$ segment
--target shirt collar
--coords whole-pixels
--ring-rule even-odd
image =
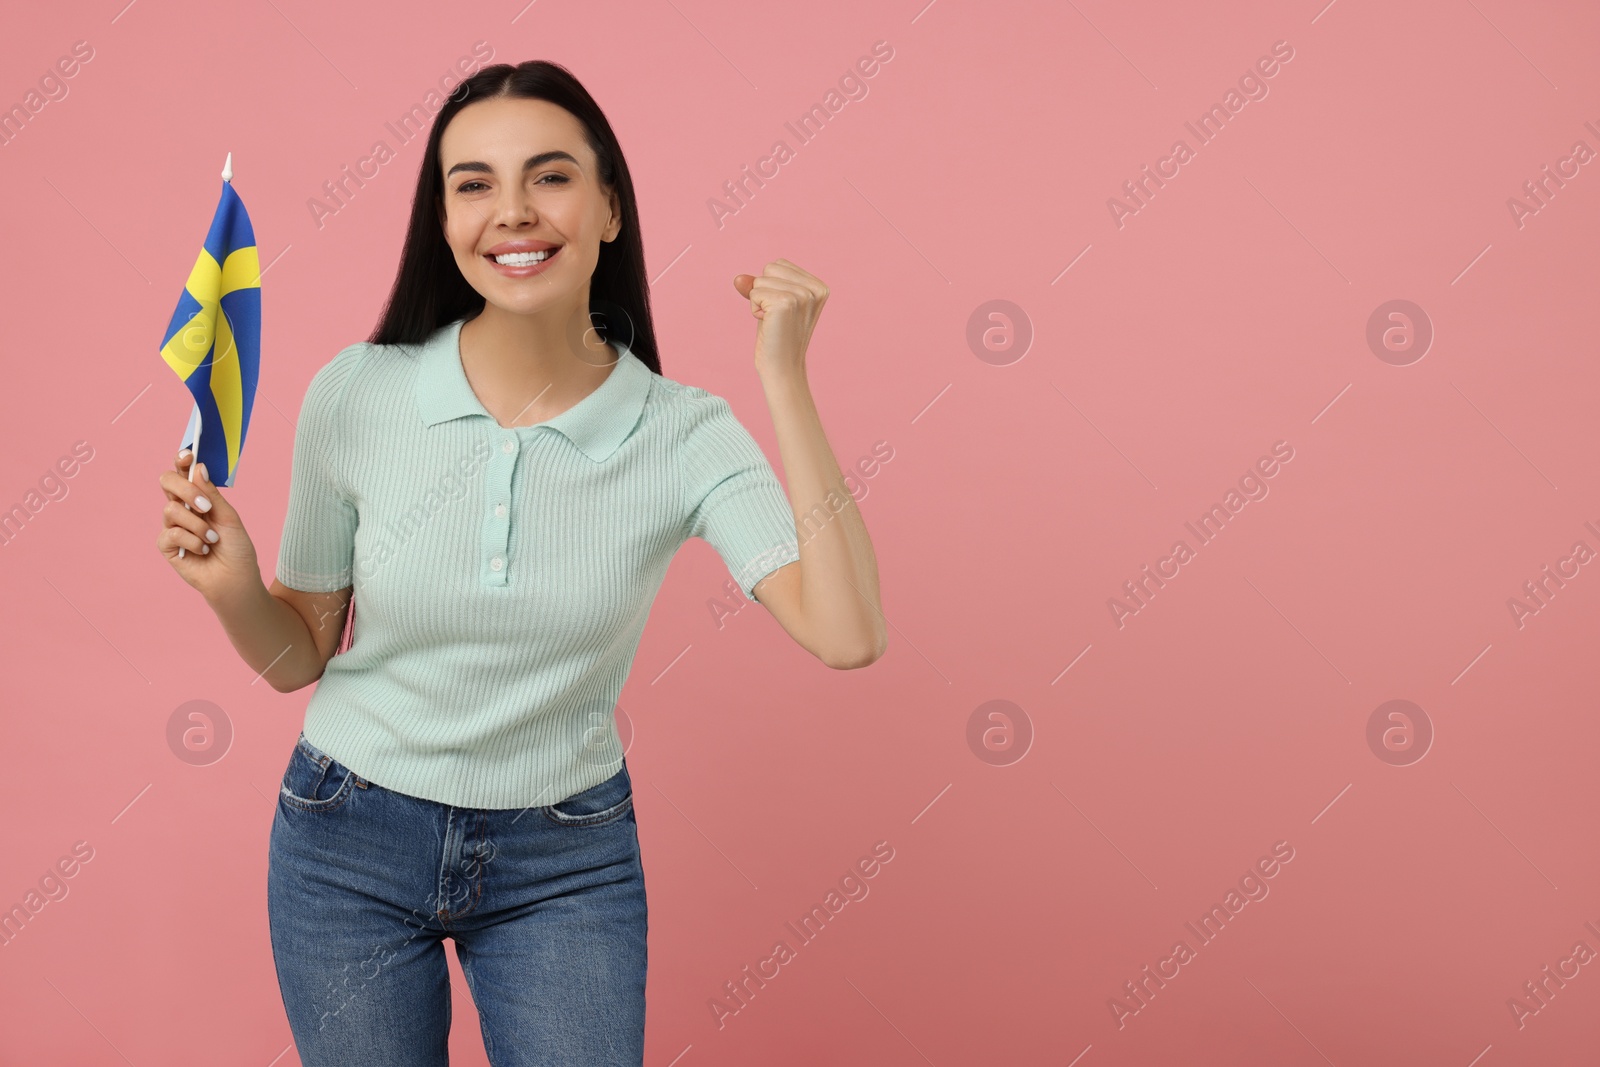
[[[595,462],[604,461],[622,444],[637,423],[649,391],[652,371],[621,342],[613,340],[610,344],[620,357],[617,365],[599,387],[563,413],[536,425],[510,428],[522,432],[548,427],[560,432]],[[426,427],[464,416],[481,416],[499,427],[470,387],[460,359],[459,335],[464,319],[440,328],[421,347],[415,389],[416,407]]]

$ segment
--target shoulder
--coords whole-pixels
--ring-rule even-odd
[[[421,360],[421,345],[399,344],[379,344],[359,340],[344,347],[315,372],[307,389],[306,404],[316,410],[332,413],[369,415],[399,410],[414,389]]]
[[[726,399],[703,388],[681,382],[659,375],[653,375],[652,402],[660,407],[672,429],[674,438],[680,443],[691,442],[707,436],[708,429],[713,437],[719,427],[726,429],[729,423],[738,425],[730,404]]]
[[[314,373],[306,391],[305,404],[307,410],[318,411],[330,411],[338,408],[351,382],[373,349],[378,347],[365,342],[356,342],[345,347]]]
[[[680,382],[660,374],[652,374],[652,381],[656,394],[664,405],[675,410],[680,409],[685,405],[713,395],[699,387]]]

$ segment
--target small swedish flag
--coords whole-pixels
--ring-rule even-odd
[[[259,375],[261,307],[260,302],[260,269],[254,232],[246,208],[231,185],[231,152],[223,172],[224,185],[208,234],[163,338],[161,356],[193,394],[195,405],[179,448],[195,448],[214,485],[233,486],[248,427]]]

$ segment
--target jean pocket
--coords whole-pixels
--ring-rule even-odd
[[[547,819],[562,826],[593,826],[611,822],[623,817],[632,809],[633,799],[630,779],[625,764],[610,779],[552,805],[545,806],[542,810]]]
[[[357,786],[364,787],[366,783],[342,764],[311,744],[302,733],[298,738],[280,787],[280,799],[290,807],[304,811],[328,811],[342,806]]]

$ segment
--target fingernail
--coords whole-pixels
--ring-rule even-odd
[[[203,495],[198,495],[195,500],[195,507],[202,512],[208,512],[211,508],[211,502]]]
[[[197,472],[202,479],[209,480],[208,473],[206,466],[203,462],[197,465]]]
[[[186,459],[192,455],[192,450],[188,449],[183,449],[178,455],[178,459]]]
[[[202,545],[202,554],[208,554],[210,545]]]
[[[218,541],[219,535],[215,529],[208,529],[205,533],[205,540],[214,543]]]

